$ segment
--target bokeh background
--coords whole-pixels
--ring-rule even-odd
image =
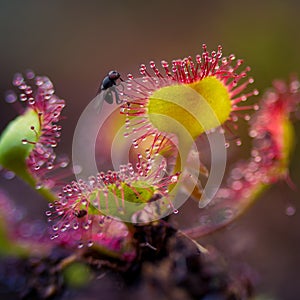
[[[291,72],[300,73],[300,62],[299,58],[300,42],[299,36],[300,20],[299,16],[300,2],[296,0],[206,1],[187,0],[157,1],[118,0],[110,1],[6,1],[0,0],[0,53],[1,131],[16,114],[9,104],[5,103],[3,93],[10,88],[13,74],[31,67],[36,73],[50,76],[56,87],[57,94],[68,101],[64,114],[68,119],[64,121],[63,138],[58,150],[70,154],[73,132],[78,118],[84,108],[94,96],[103,77],[112,69],[117,69],[121,74],[132,73],[138,75],[138,65],[153,60],[158,62],[162,59],[170,60],[174,58],[201,53],[201,45],[205,42],[211,50],[222,44],[224,55],[235,53],[237,57],[243,58],[252,69],[251,74],[256,80],[255,85],[262,92],[271,85],[272,80],[276,78],[287,78]],[[216,245],[225,256],[239,263],[249,265],[255,274],[258,293],[269,299],[300,299],[300,219],[299,190],[293,191],[283,183],[272,188],[241,218],[230,227],[211,236],[208,241]],[[35,193],[17,180],[7,181],[0,179],[1,187],[7,190],[12,198],[28,208],[30,214],[37,215],[44,205],[37,205],[38,198]],[[300,189],[300,170],[299,161],[300,147],[298,143],[291,165],[291,178]],[[286,208],[292,204],[296,209],[296,214],[290,217],[286,216]],[[300,121],[296,125],[298,140],[300,140]]]

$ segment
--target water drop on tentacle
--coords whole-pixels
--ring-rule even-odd
[[[286,208],[285,214],[286,213],[287,216],[294,216],[296,212],[296,208],[294,206],[290,205]]]
[[[17,98],[17,96],[15,92],[11,91],[7,91],[5,97],[6,102],[8,103],[12,103],[16,102]]]

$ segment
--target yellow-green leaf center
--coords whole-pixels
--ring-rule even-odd
[[[197,82],[191,84],[167,86],[160,89],[154,92],[149,99],[147,108],[150,122],[160,131],[176,133],[181,138],[188,132],[191,136],[194,139],[206,131],[217,127],[224,123],[229,117],[231,110],[231,104],[230,95],[225,85],[220,80],[213,76],[209,76]]]

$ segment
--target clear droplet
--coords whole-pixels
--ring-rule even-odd
[[[5,179],[10,180],[14,178],[15,177],[15,173],[11,171],[7,170],[3,172],[3,175]]]
[[[26,70],[25,74],[27,79],[29,79],[29,80],[34,78],[35,77],[35,73],[31,70],[30,69]]]
[[[296,208],[295,207],[290,205],[290,207],[289,205],[286,209],[286,212],[285,212],[287,216],[291,216],[295,215],[296,211]]]
[[[20,86],[24,81],[24,79],[22,75],[23,74],[17,73],[14,75],[13,81],[13,85],[18,86]]]
[[[49,162],[47,164],[47,169],[50,170],[54,168],[54,167],[53,163]]]
[[[37,183],[35,187],[37,190],[41,189],[43,186],[43,184],[41,183]]]
[[[55,234],[51,236],[50,239],[52,240],[56,239],[59,235],[57,234]]]
[[[88,223],[84,223],[86,224],[83,224],[82,228],[83,226],[83,229],[87,230],[91,227],[90,226]]]
[[[65,158],[65,159],[59,162],[59,166],[62,168],[63,168],[67,167],[69,163],[69,159],[67,158]]]
[[[251,119],[250,115],[246,114],[244,117],[245,122],[246,121],[249,121]]]
[[[7,91],[6,95],[5,96],[5,101],[8,103],[14,103],[17,99],[17,94],[16,96],[15,92],[11,91]]]
[[[242,144],[242,142],[239,138],[237,141],[236,139],[236,144],[237,146],[241,146]]]
[[[257,131],[255,130],[250,130],[249,135],[249,136],[253,138],[257,136]]]
[[[27,101],[27,96],[24,94],[20,94],[19,97],[20,101],[23,102]]]
[[[171,182],[173,183],[177,182],[178,178],[178,177],[179,176],[175,175],[171,177]]]

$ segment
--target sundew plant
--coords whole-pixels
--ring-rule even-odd
[[[11,261],[4,268],[2,281],[6,288],[24,299],[46,299],[54,297],[58,299],[70,289],[87,288],[94,283],[101,284],[103,271],[121,274],[126,286],[133,286],[159,299],[252,299],[251,278],[246,282],[237,277],[219,261],[209,245],[202,244],[202,237],[226,226],[238,217],[272,185],[282,180],[292,185],[289,175],[289,165],[295,142],[294,123],[300,99],[299,82],[294,74],[287,80],[274,80],[273,85],[260,96],[252,77],[250,68],[233,55],[223,56],[221,45],[211,53],[204,44],[202,52],[194,57],[175,59],[170,63],[163,60],[158,67],[152,60],[148,65],[140,65],[138,76],[120,74],[116,71],[109,72],[100,84],[99,92],[82,113],[74,133],[72,149],[73,157],[69,159],[54,151],[61,138],[63,108],[72,101],[57,96],[52,82],[45,76],[36,76],[33,71],[15,74],[13,88],[6,93],[5,100],[17,109],[19,115],[7,125],[0,137],[0,162],[4,176],[11,177],[13,173],[30,186],[48,202],[48,208],[43,216],[36,216],[40,221],[23,219],[3,189],[0,194],[0,252],[2,261]],[[234,165],[227,164],[227,154],[245,145],[237,129],[241,122],[246,122],[252,145],[249,159],[236,159]],[[106,157],[114,166],[108,171],[96,151],[97,138],[105,121],[121,125],[103,132],[113,143],[100,146],[110,147]],[[194,216],[185,216],[185,226],[181,228],[173,225],[183,205],[192,205]],[[8,271],[13,265],[17,274]],[[20,195],[25,207],[27,199]],[[198,222],[189,222],[196,215]],[[136,297],[132,290],[127,294]],[[127,295],[123,286],[123,295]]]

